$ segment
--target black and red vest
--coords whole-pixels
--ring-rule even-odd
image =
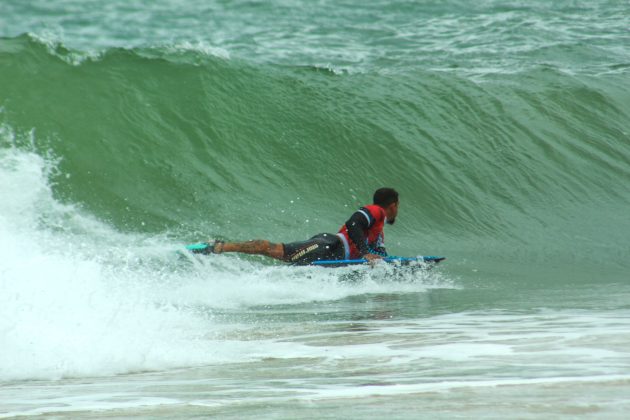
[[[369,249],[377,249],[384,246],[384,238],[383,229],[386,218],[385,210],[380,206],[372,204],[363,207],[357,211],[363,214],[366,218],[368,222],[368,228],[363,231]],[[345,255],[346,259],[357,259],[362,257],[358,251],[357,247],[349,237],[346,224],[344,224],[337,235],[342,240],[345,250]]]

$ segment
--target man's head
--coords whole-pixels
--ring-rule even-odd
[[[392,188],[381,188],[376,190],[373,197],[373,204],[380,206],[384,209],[387,217],[387,224],[394,224],[397,214],[398,210],[399,198],[398,192]]]

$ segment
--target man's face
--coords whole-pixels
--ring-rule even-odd
[[[398,210],[399,202],[396,202],[391,204],[386,208],[387,224],[393,225],[395,222],[397,216]]]

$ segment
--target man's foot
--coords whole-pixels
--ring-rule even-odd
[[[221,240],[216,240],[212,246],[212,253],[219,254],[223,252],[223,250],[225,242]]]
[[[207,243],[200,244],[201,246],[196,246],[193,248],[189,248],[193,253],[206,255],[213,254],[220,254],[223,250],[224,241],[216,240],[213,244]]]

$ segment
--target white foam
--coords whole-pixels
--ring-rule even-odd
[[[451,283],[436,273],[430,276],[425,272],[416,273],[393,282],[389,280],[395,271],[394,267],[384,265],[373,269],[366,267],[359,269],[330,269],[318,267],[265,266],[258,263],[247,262],[231,256],[216,256],[201,262],[195,278],[189,279],[176,290],[168,290],[169,298],[172,302],[205,304],[215,308],[231,309],[248,306],[292,304],[341,299],[349,296],[369,293],[422,292],[432,288],[454,287]]]
[[[63,39],[61,28],[53,31],[49,29],[34,33],[29,33],[30,37],[45,46],[49,54],[50,54],[73,66],[78,66],[89,60],[95,61],[102,57],[103,50],[98,50],[94,49],[83,51],[67,49],[60,40]]]
[[[191,42],[189,41],[181,41],[167,48],[169,50],[175,52],[194,52],[201,53],[205,55],[220,58],[226,60],[230,60],[230,54],[227,49],[211,45],[209,43],[202,41]]]
[[[39,378],[53,378],[71,375],[99,375],[208,361],[187,340],[199,325],[183,313],[157,307],[151,300],[133,293],[143,273],[118,268],[97,257],[100,251],[97,244],[112,242],[103,239],[103,234],[115,237],[116,233],[72,208],[58,203],[53,197],[47,182],[47,163],[36,154],[12,149],[0,150],[0,195],[3,199],[0,205],[0,338],[2,345],[0,379]]]
[[[406,384],[376,385],[338,389],[322,389],[307,398],[314,400],[336,398],[354,398],[374,396],[400,395],[409,394],[442,392],[460,388],[472,388],[529,385],[548,385],[570,383],[575,384],[596,382],[601,383],[630,380],[630,375],[605,375],[601,376],[577,377],[562,377],[527,379],[504,379],[482,380],[446,380],[437,382]]]

